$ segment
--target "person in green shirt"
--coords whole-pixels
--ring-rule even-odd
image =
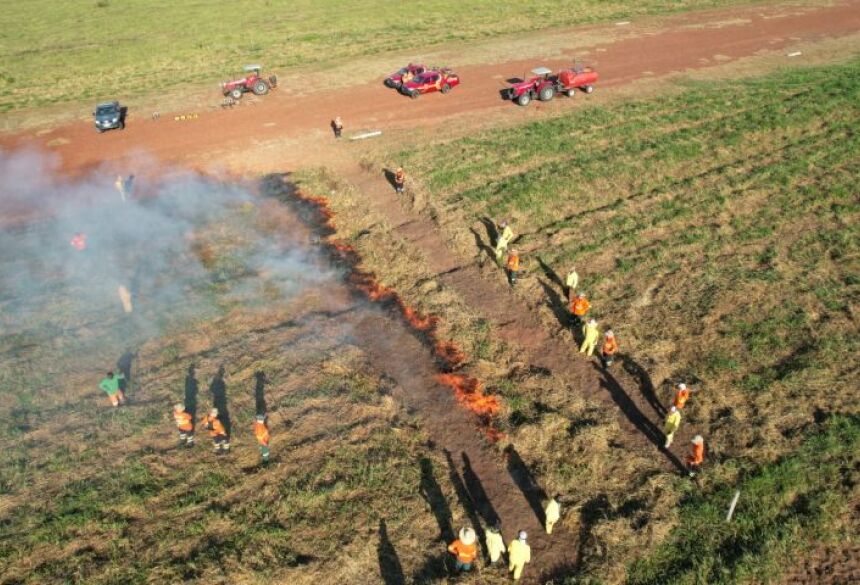
[[[106,393],[113,407],[117,407],[126,403],[125,397],[120,387],[120,381],[125,379],[122,373],[115,375],[113,371],[109,371],[104,379],[99,384],[99,388]]]

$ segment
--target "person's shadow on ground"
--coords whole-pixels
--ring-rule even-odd
[[[601,387],[607,390],[613,400],[632,424],[656,447],[660,450],[669,461],[676,467],[679,472],[684,472],[685,468],[681,461],[672,453],[664,448],[665,436],[660,428],[644,415],[635,403],[624,390],[615,378],[604,368],[593,362],[593,366],[601,375]]]
[[[215,377],[210,384],[210,392],[212,396],[213,406],[217,409],[219,414],[218,418],[224,426],[228,437],[232,436],[232,425],[228,407],[227,392],[227,388],[224,379],[225,370],[222,365],[218,370]]]
[[[642,395],[647,401],[658,417],[663,418],[668,414],[668,409],[659,400],[655,388],[648,372],[629,356],[626,355],[622,357],[622,368],[637,381]]]
[[[384,168],[383,173],[386,180],[392,188],[396,190],[396,177],[395,172],[388,168]]]
[[[380,519],[378,528],[379,542],[377,548],[377,552],[381,575],[385,585],[405,585],[405,578],[400,560],[394,547],[388,535],[386,523],[384,519]]]
[[[197,399],[199,387],[199,384],[195,374],[195,366],[193,365],[189,365],[185,379],[184,388],[184,403],[186,411],[192,416],[192,420],[196,421],[197,410],[198,406]]]
[[[540,524],[543,525],[545,520],[542,502],[547,499],[547,494],[540,486],[531,472],[512,444],[505,449],[507,468],[510,475],[514,482],[521,491],[531,507]]]
[[[119,388],[127,397],[129,392],[132,379],[132,368],[133,362],[136,357],[136,352],[133,352],[129,349],[127,349],[116,362],[117,369],[123,374],[124,378],[119,380]]]
[[[428,505],[436,520],[439,530],[438,540],[448,544],[454,540],[454,533],[452,525],[452,517],[449,505],[434,474],[432,461],[427,458],[420,459],[421,477],[419,492]]]
[[[268,381],[264,372],[262,371],[258,371],[254,373],[255,381],[255,387],[254,391],[255,401],[255,411],[256,415],[265,415],[267,412],[267,405],[265,397],[265,385]]]

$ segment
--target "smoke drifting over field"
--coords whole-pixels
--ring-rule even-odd
[[[123,198],[114,184],[117,175],[102,171],[74,180],[60,176],[51,157],[35,152],[0,153],[0,175],[3,179],[0,214],[5,222],[22,215],[28,219],[0,231],[0,324],[5,333],[16,333],[51,323],[58,329],[97,320],[114,320],[123,326],[133,324],[135,333],[156,334],[171,324],[207,316],[230,303],[258,302],[264,298],[282,302],[338,277],[329,266],[307,243],[309,237],[303,226],[289,214],[277,214],[276,203],[256,197],[248,185],[215,181],[189,172],[161,173],[159,179],[137,178],[132,191]],[[128,316],[122,308],[120,286],[129,291],[133,310]],[[79,251],[70,243],[76,234],[85,234],[85,248]]]

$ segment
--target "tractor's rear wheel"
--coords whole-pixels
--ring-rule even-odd
[[[446,83],[441,88],[441,93],[446,94],[451,90],[451,86],[450,85]]]
[[[542,101],[548,101],[552,100],[555,94],[555,90],[552,87],[548,86],[541,89],[539,93],[539,99]]]
[[[594,86],[590,85],[587,85],[583,87],[583,91],[587,94],[591,94],[594,90]]]
[[[242,92],[240,88],[235,88],[229,92],[230,97],[235,100],[240,100],[242,96]]]
[[[255,82],[252,89],[254,94],[260,96],[267,94],[269,90],[269,88],[265,81],[261,80],[257,80],[259,81]]]
[[[531,100],[531,94],[527,91],[522,94],[516,99],[516,103],[521,106],[527,106]]]

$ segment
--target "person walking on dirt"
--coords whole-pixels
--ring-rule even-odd
[[[690,478],[695,477],[696,473],[699,471],[704,459],[704,441],[702,435],[696,435],[692,440],[692,449],[691,454],[687,457],[686,462],[688,469],[688,474]]]
[[[669,408],[669,412],[664,422],[664,428],[663,428],[666,438],[664,448],[667,449],[671,446],[675,434],[679,428],[681,423],[681,412],[674,406]]]
[[[448,546],[448,552],[454,555],[455,559],[455,568],[458,573],[470,571],[477,556],[476,533],[471,527],[463,527],[459,532],[458,538]]]
[[[520,264],[518,250],[512,249],[508,255],[506,266],[506,272],[510,286],[516,285]]]
[[[584,353],[589,356],[592,356],[597,342],[599,339],[600,335],[597,321],[592,318],[584,325],[582,330],[583,334],[583,341],[580,349],[580,353]]]
[[[564,284],[565,288],[565,294],[567,299],[571,300],[572,296],[575,292],[578,286],[579,280],[579,276],[576,270],[573,266],[566,276]]]
[[[207,416],[203,418],[202,423],[205,428],[210,431],[210,435],[213,439],[213,443],[216,454],[221,455],[229,453],[230,449],[230,442],[225,428],[219,417],[219,412],[217,408],[212,408]]]
[[[683,383],[679,383],[676,388],[675,397],[674,395],[673,404],[678,410],[682,410],[685,406],[691,395],[691,390]]]
[[[269,461],[269,456],[270,452],[269,448],[270,436],[269,429],[266,422],[266,414],[257,414],[253,426],[253,433],[258,442],[261,456],[261,461],[263,465],[267,465]]]
[[[618,343],[613,331],[610,329],[605,332],[604,337],[604,342],[601,348],[601,359],[605,368],[609,367],[613,364],[615,356],[618,351]]]
[[[179,432],[179,441],[180,445],[189,448],[193,446],[194,438],[194,428],[192,415],[186,411],[185,405],[181,403],[174,404],[173,414],[176,425]]]
[[[342,134],[343,124],[340,116],[336,116],[331,122],[331,126],[334,133],[335,138],[340,138]]]
[[[490,565],[496,565],[501,559],[501,557],[505,550],[504,541],[500,531],[501,529],[501,523],[497,520],[492,526],[488,527],[485,533],[485,541],[490,560]]]
[[[531,552],[530,547],[527,543],[527,533],[521,529],[518,534],[518,538],[510,542],[508,547],[509,569],[509,573],[513,573],[513,577],[514,581],[518,581],[521,577],[525,564],[529,563],[531,559]]]
[[[578,292],[575,296],[570,305],[570,311],[572,318],[573,324],[577,325],[582,323],[590,308],[590,302],[588,301],[584,292]]]
[[[397,167],[394,177],[395,190],[397,194],[403,194],[405,187],[405,173],[401,167]]]
[[[560,520],[560,503],[561,495],[557,494],[549,499],[544,510],[545,516],[545,528],[548,535],[552,533],[554,525]]]
[[[504,219],[498,226],[498,236],[495,245],[494,253],[495,253],[496,262],[500,264],[508,245],[514,239],[514,234],[512,229]]]
[[[125,397],[120,387],[120,381],[124,379],[124,375],[120,373],[116,375],[112,371],[108,371],[105,378],[99,383],[99,388],[106,393],[113,407],[117,407],[121,405],[125,405],[126,401]]]

